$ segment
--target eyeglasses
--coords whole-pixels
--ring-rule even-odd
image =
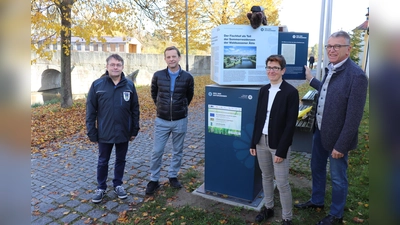
[[[115,67],[115,66],[119,68],[120,68],[124,65],[120,64],[109,64],[110,67]]]
[[[268,71],[272,71],[276,72],[282,69],[279,67],[266,67],[264,68]]]
[[[350,45],[325,45],[325,48],[328,50],[332,49],[332,48],[337,51],[338,50],[342,47],[348,46]]]

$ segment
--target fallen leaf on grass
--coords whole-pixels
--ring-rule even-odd
[[[353,220],[353,222],[358,223],[363,223],[364,221],[364,220],[357,217],[354,217]]]
[[[138,224],[139,223],[141,219],[140,218],[136,218],[134,222],[134,224]]]

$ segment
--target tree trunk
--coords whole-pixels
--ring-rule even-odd
[[[71,76],[71,10],[74,0],[63,0],[60,7],[61,15],[61,23],[62,27],[61,34],[61,45],[62,43],[61,50],[61,108],[67,108],[71,107],[73,103],[72,99]]]

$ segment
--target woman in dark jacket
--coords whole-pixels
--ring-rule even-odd
[[[253,135],[250,150],[250,155],[257,156],[262,175],[262,180],[265,199],[265,206],[257,216],[255,221],[260,222],[274,216],[274,198],[274,176],[280,195],[280,199],[282,207],[282,224],[287,225],[292,225],[292,196],[288,178],[289,176],[289,162],[290,150],[298,114],[299,100],[298,90],[281,78],[285,72],[286,61],[282,55],[271,55],[266,61],[266,69],[270,84],[263,86],[260,90],[255,118]]]

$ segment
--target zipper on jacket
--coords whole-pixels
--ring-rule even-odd
[[[173,91],[171,91],[170,96],[171,96],[170,103],[170,121],[174,120],[172,118],[173,101]]]

